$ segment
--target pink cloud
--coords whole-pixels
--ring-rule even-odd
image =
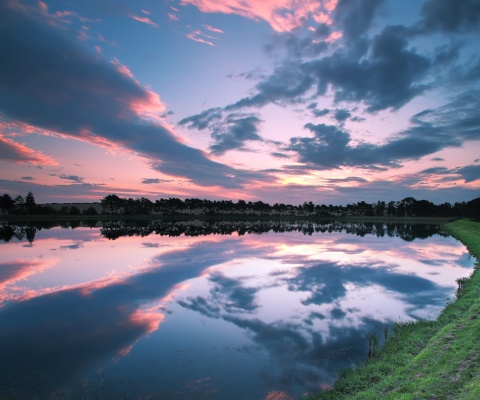
[[[7,286],[15,283],[45,270],[53,266],[57,261],[31,260],[15,260],[13,261],[0,263],[0,290],[3,290]]]
[[[266,0],[262,1],[254,0],[228,0],[224,1],[214,0],[182,0],[181,5],[191,4],[199,8],[199,10],[205,13],[215,13],[236,14],[247,18],[256,20],[261,19],[269,23],[274,30],[278,32],[290,31],[304,24],[306,19],[310,17],[321,20],[325,23],[331,23],[329,16],[336,7],[338,0],[323,0],[315,1],[293,0]]]
[[[177,21],[179,20],[178,16],[172,13],[169,13],[168,16],[171,21]]]
[[[148,17],[142,17],[135,15],[131,14],[130,17],[135,20],[142,23],[147,24],[156,28],[160,27],[159,26],[158,24],[153,21]]]
[[[31,276],[38,274],[54,266],[58,260],[26,260],[19,259],[0,263],[0,306],[6,301],[18,299],[24,299],[26,295],[24,287],[20,290],[22,294],[18,296],[18,288],[16,285],[21,281],[25,280]]]
[[[334,42],[342,38],[343,37],[343,33],[340,31],[333,31],[325,40],[325,42]]]
[[[223,34],[224,32],[220,29],[213,27],[209,25],[203,25],[205,28],[206,29],[211,32]]]
[[[77,16],[75,12],[66,10],[67,11],[59,11],[52,13],[49,10],[47,4],[42,1],[38,1],[38,6],[40,14],[49,19],[52,21],[56,21],[64,23],[71,23],[71,20],[68,18],[72,16]]]
[[[213,42],[207,39],[217,39],[214,37],[206,34],[199,30],[197,30],[193,32],[186,35],[187,38],[194,41],[212,46],[215,46]]]
[[[159,122],[164,120],[159,115],[165,112],[166,108],[159,95],[152,90],[143,87],[144,92],[144,96],[140,98],[132,98],[129,104],[129,110],[134,112],[137,116],[144,117],[155,120]],[[141,85],[135,78],[130,69],[125,65],[121,63],[118,59],[114,58],[111,63],[116,67],[118,72],[134,81],[140,88]]]
[[[40,152],[29,148],[24,145],[7,138],[0,134],[0,159],[5,160],[12,161],[16,163],[33,163],[53,166],[58,164],[56,161]],[[0,123],[0,130],[2,126]]]

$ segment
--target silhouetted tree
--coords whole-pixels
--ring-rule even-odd
[[[15,202],[11,197],[10,195],[6,194],[4,194],[4,195],[0,197],[0,209],[2,210],[3,214],[7,214],[11,212],[14,208],[15,204]]]
[[[24,214],[25,212],[25,201],[23,197],[24,196],[19,195],[15,198],[14,203],[14,209],[15,213],[20,214]]]
[[[82,214],[88,216],[93,216],[98,215],[98,213],[96,209],[92,206],[91,206],[86,209],[82,211]]]
[[[81,212],[79,208],[75,206],[72,205],[69,210],[68,213],[68,214],[72,216],[76,216],[81,215]]]
[[[37,206],[35,200],[33,193],[31,191],[26,195],[25,200],[25,209],[27,214],[34,214]]]
[[[114,194],[111,194],[101,199],[101,204],[104,212],[109,212],[110,214],[117,213],[118,213],[124,202],[118,196]]]

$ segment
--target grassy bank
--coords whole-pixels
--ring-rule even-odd
[[[460,279],[456,302],[449,303],[437,320],[396,324],[393,331],[384,348],[376,353],[364,364],[343,373],[333,389],[312,397],[312,400],[339,399],[480,399],[480,271],[478,263],[470,279]],[[444,224],[443,229],[466,245],[471,255],[480,260],[480,223],[464,219]]]

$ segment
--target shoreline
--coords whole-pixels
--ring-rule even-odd
[[[354,399],[467,399],[480,398],[480,223],[465,218],[442,225],[442,229],[465,245],[471,256],[477,258],[471,277],[457,280],[458,286],[456,299],[449,302],[436,320],[422,320],[414,322],[402,322],[396,323],[383,348],[375,351],[366,361],[351,369],[341,372],[339,379],[332,388],[324,392],[310,396],[309,400]]]
[[[362,216],[326,216],[304,215],[280,215],[258,214],[209,214],[180,213],[176,214],[159,214],[137,215],[108,214],[86,215],[0,215],[0,222],[7,222],[28,221],[32,222],[39,221],[64,221],[99,220],[97,221],[120,220],[132,221],[139,220],[156,220],[179,221],[200,220],[223,221],[255,221],[259,220],[266,221],[270,220],[275,221],[307,221],[312,222],[319,221],[323,222],[330,221],[349,222],[376,223],[439,224],[445,224],[461,218],[462,217],[392,217],[386,216],[382,217]]]

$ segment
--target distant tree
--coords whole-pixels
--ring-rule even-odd
[[[397,211],[395,202],[394,201],[390,201],[387,206],[387,214],[390,216],[395,216],[397,215]]]
[[[465,215],[478,219],[480,219],[480,197],[477,198],[470,201],[465,204]]]
[[[147,215],[151,213],[153,209],[153,203],[148,199],[144,197],[135,200],[135,212],[136,214]]]
[[[98,215],[98,213],[96,209],[92,206],[91,206],[84,210],[83,210],[82,214],[88,216],[93,216]]]
[[[378,216],[384,216],[385,211],[386,209],[386,205],[384,201],[378,201],[375,206],[375,215]]]
[[[36,210],[37,206],[33,193],[31,191],[26,195],[25,200],[25,209],[27,214],[34,214]]]
[[[15,205],[15,201],[12,199],[10,195],[6,194],[4,194],[4,195],[0,197],[0,209],[2,210],[3,214],[7,214],[11,212],[13,209]]]
[[[35,213],[38,215],[53,215],[57,214],[57,212],[53,207],[49,206],[43,206],[37,205]]]
[[[14,212],[18,214],[22,214],[25,213],[25,201],[23,197],[24,196],[19,195],[15,198],[14,203]]]
[[[101,204],[104,212],[108,212],[112,214],[114,213],[118,213],[124,203],[123,200],[116,195],[114,194],[110,194],[112,195],[108,195],[101,200]]]
[[[414,204],[414,216],[433,216],[437,215],[437,206],[436,206],[432,203],[426,200],[419,200],[421,201],[416,201]]]
[[[69,211],[69,207],[67,206],[63,206],[59,209],[58,213],[61,215],[68,215]]]
[[[81,212],[79,208],[75,206],[71,206],[68,212],[68,214],[72,216],[76,216],[81,215]]]

